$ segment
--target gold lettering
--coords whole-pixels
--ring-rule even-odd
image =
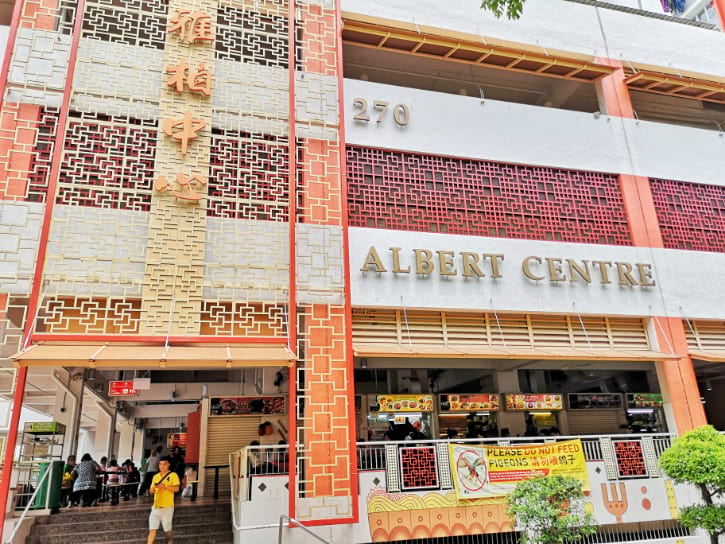
[[[632,271],[632,266],[630,263],[620,262],[616,262],[617,271],[620,285],[628,285],[637,286],[638,282],[631,273]]]
[[[405,269],[400,269],[400,254],[401,248],[397,247],[392,247],[388,248],[392,251],[393,261],[393,273],[410,273],[410,265]]]
[[[416,264],[416,274],[431,274],[434,270],[434,265],[432,261],[432,253],[430,250],[422,249],[414,249]]]
[[[563,273],[562,262],[563,260],[560,258],[548,258],[546,259],[548,266],[549,276],[549,280],[553,282],[559,282],[566,281],[566,277]]]
[[[601,284],[610,284],[611,282],[608,275],[608,268],[612,266],[612,263],[608,261],[592,261],[592,265],[599,267],[599,272],[601,279]]]
[[[530,268],[530,265],[532,261],[536,262],[540,265],[542,262],[542,258],[537,256],[528,256],[523,260],[522,265],[522,270],[525,276],[530,279],[536,281],[540,281],[546,278],[543,276],[538,276],[533,273]]]
[[[440,275],[445,276],[453,276],[457,275],[457,271],[454,267],[454,264],[452,260],[455,254],[453,251],[449,251],[437,250],[438,255],[440,268]]]
[[[504,255],[500,254],[482,254],[483,259],[489,258],[491,260],[492,278],[501,278],[502,276],[499,269],[499,263],[504,260]]]
[[[583,268],[576,260],[572,259],[567,259],[567,263],[569,268],[570,276],[570,282],[576,282],[577,280],[576,274],[583,279],[587,283],[591,283],[591,273],[588,260],[580,261],[584,264]]]
[[[477,277],[484,277],[484,273],[480,269],[478,265],[479,257],[478,253],[472,252],[461,252],[460,254],[462,258],[463,268],[462,275],[466,277],[476,276]]]
[[[656,286],[656,282],[653,278],[652,265],[648,264],[638,263],[636,265],[640,279],[640,285],[646,287]]]
[[[377,251],[374,246],[371,246],[368,252],[360,271],[365,272],[369,271],[370,266],[374,266],[376,272],[382,273],[383,272],[387,272]]]

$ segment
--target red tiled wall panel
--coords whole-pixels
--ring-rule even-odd
[[[350,226],[499,237],[620,245],[632,245],[618,182],[616,175],[517,165],[347,146],[349,215]]]
[[[669,248],[721,252],[725,252],[725,187],[658,179],[650,179],[654,203],[665,247]]]

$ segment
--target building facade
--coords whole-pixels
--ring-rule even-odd
[[[9,417],[2,501],[7,501],[21,404],[67,425],[64,455],[84,449],[135,456],[149,443],[149,428],[184,428],[199,466],[229,463],[224,483],[232,493],[237,537],[272,541],[280,513],[290,514],[338,543],[511,533],[501,497],[462,500],[447,436],[465,436],[509,447],[526,434],[581,436],[592,507],[600,524],[651,542],[699,542],[676,523],[677,509],[695,496],[661,476],[655,461],[672,435],[709,422],[724,430],[725,354],[725,138],[725,74],[721,73],[725,40],[717,25],[673,17],[664,3],[528,0],[521,20],[496,19],[473,0],[452,3],[366,0],[17,0],[8,28],[1,82],[0,182],[3,393],[15,403]],[[278,460],[255,474],[248,457],[258,424],[274,416],[283,444],[262,453]],[[113,399],[108,384],[136,380],[133,393]],[[412,431],[415,447],[403,442]]]

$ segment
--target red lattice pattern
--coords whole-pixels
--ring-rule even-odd
[[[524,166],[348,146],[347,151],[350,226],[485,236],[621,245],[632,245],[616,175]]]
[[[49,177],[52,161],[52,157],[59,114],[56,110],[40,109],[32,163],[28,173],[28,187],[27,200],[34,202],[45,202],[47,197],[49,182]]]
[[[215,217],[280,221],[288,221],[288,202],[289,150],[286,142],[281,142],[273,136],[241,134],[214,134],[212,138],[209,192],[208,215]]]
[[[154,172],[154,159],[157,136],[155,122],[147,121],[142,122],[124,118],[86,119],[71,118],[66,135],[56,203],[63,204],[140,211],[148,211],[150,207]]]
[[[650,182],[656,211],[665,248],[725,252],[725,187],[658,179],[651,179]]]
[[[613,444],[616,457],[619,475],[620,478],[637,477],[647,477],[648,473],[641,444],[639,441],[615,441]]]
[[[402,479],[402,490],[408,490],[438,488],[439,484],[437,465],[437,460],[435,447],[431,446],[424,447],[404,447],[399,450]]]

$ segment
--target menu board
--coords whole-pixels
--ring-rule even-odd
[[[170,448],[177,447],[186,448],[188,441],[188,433],[167,433],[167,447]]]
[[[618,393],[599,393],[595,394],[585,393],[573,393],[568,395],[568,407],[572,410],[595,409],[622,409],[622,395]]]
[[[467,412],[474,411],[498,411],[500,408],[499,394],[441,394],[439,398],[441,412],[448,412],[463,411]]]
[[[563,410],[562,394],[505,394],[505,404],[506,410],[513,411],[542,410]]]
[[[421,394],[389,394],[385,395],[374,395],[370,397],[368,403],[370,412],[432,412],[434,407],[434,400],[433,395]]]
[[[210,411],[212,415],[235,415],[258,414],[284,414],[285,410],[285,397],[281,396],[277,397],[228,397],[212,398]]]
[[[627,408],[652,408],[661,407],[663,403],[662,393],[632,393],[627,395]]]

